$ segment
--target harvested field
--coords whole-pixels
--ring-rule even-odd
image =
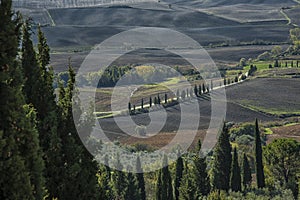
[[[155,10],[150,10],[131,8],[132,7],[125,8],[111,7],[107,8],[103,7],[99,7],[97,8],[84,8],[54,9],[50,9],[49,11],[56,25],[89,26],[126,26],[128,27],[133,26],[156,27],[171,27],[175,28],[182,27],[189,27],[198,28],[203,27],[237,25],[240,23],[229,20],[205,14],[200,12],[190,11],[181,11],[173,12],[175,11]]]
[[[255,103],[254,105],[258,105],[265,109],[271,110],[275,109],[279,112],[287,112],[289,111],[293,113],[300,111],[300,105],[298,100],[300,99],[299,93],[300,79],[284,79],[268,78],[264,79],[258,78],[253,80],[244,82],[244,83],[231,86],[226,89],[227,99],[227,106],[226,121],[238,122],[253,122],[256,117],[262,122],[280,121],[282,119],[275,115],[271,115],[271,113],[265,113],[261,111],[248,108],[250,104],[238,105],[246,102]],[[178,130],[181,118],[180,105],[167,108],[167,120],[159,135],[156,136],[148,140],[132,138],[128,136],[124,136],[116,124],[113,118],[108,118],[99,120],[101,126],[104,131],[109,137],[116,138],[129,144],[136,143],[141,141],[146,144],[151,144],[158,138],[163,141],[157,143],[158,146],[165,144],[168,141],[175,136],[173,132]],[[200,98],[198,99],[200,110],[200,120],[198,130],[202,130],[200,136],[206,131],[210,122],[211,108],[211,104],[209,98]],[[272,129],[275,135],[270,135],[270,138],[289,134],[293,136],[298,134],[299,126],[289,126],[291,127],[276,128]],[[147,125],[151,122],[149,116],[147,113],[131,116],[132,120],[139,125]],[[191,130],[192,124],[186,123],[181,128],[187,131]],[[195,118],[194,114],[190,114],[189,118]],[[157,126],[159,126],[160,121],[156,121]],[[291,133],[286,133],[288,129]],[[187,106],[190,102],[186,102]]]
[[[233,64],[238,63],[241,57],[247,58],[254,58],[264,52],[272,49],[274,45],[252,45],[250,46],[227,47],[217,48],[208,48],[206,49],[209,54],[214,61],[218,64]],[[186,63],[179,57],[174,57],[174,55],[168,54],[161,54],[157,55],[158,52],[152,52],[152,56],[149,52],[147,53],[145,52],[138,54],[138,52],[128,54],[116,60],[114,64],[121,66],[141,63],[146,60],[149,62],[151,60],[152,63],[157,63],[164,64],[168,66],[178,66]],[[89,52],[83,51],[85,52],[81,52],[59,53],[55,53],[51,54],[51,64],[56,72],[66,71],[68,64],[68,58],[71,57],[72,62],[72,66],[77,70]],[[286,49],[286,46],[282,47]]]
[[[240,104],[248,108],[270,114],[278,116],[283,117],[291,116],[300,114],[300,101],[299,103],[300,95],[299,91],[300,83],[300,79],[294,78],[295,79],[281,78],[257,78],[257,79],[243,83],[238,86],[229,87],[227,90],[227,97],[229,101],[235,102]]]
[[[240,4],[236,4],[234,5],[230,5],[214,7],[204,9],[200,9],[200,11],[217,16],[236,21],[243,23],[248,22],[252,22],[273,21],[287,21],[285,17],[281,14],[278,5],[265,5],[257,4],[259,5]]]
[[[286,9],[285,12],[291,20],[291,23],[296,25],[299,26],[300,26],[300,19],[299,15],[300,11],[300,7],[299,6],[291,9]]]
[[[300,125],[298,124],[294,125],[292,125],[279,127],[271,128],[271,129],[273,133],[274,134],[268,135],[268,142],[272,142],[274,139],[278,138],[282,138],[282,137],[295,139],[299,141],[300,143]]]

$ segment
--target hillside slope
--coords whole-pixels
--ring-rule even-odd
[[[181,0],[174,3],[175,4],[180,5],[191,6],[195,8],[214,7],[220,6],[224,6],[240,4],[259,5],[257,4],[268,5],[280,5],[284,6],[295,5],[296,3],[295,1],[291,0],[284,0],[286,1],[278,0],[199,0],[189,1]],[[166,0],[164,1],[172,4],[175,1],[170,0]]]
[[[49,14],[50,13],[56,25],[70,25],[103,26],[131,26],[162,27],[191,27],[195,28],[200,27],[225,26],[231,25],[237,25],[240,24],[234,21],[206,14],[201,12],[191,11],[176,11],[158,10],[140,9],[128,7],[127,8],[117,7],[95,7],[93,8],[87,8],[83,9],[79,8],[59,9],[53,9],[49,10]]]

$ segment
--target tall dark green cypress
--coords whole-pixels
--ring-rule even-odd
[[[238,155],[236,147],[235,146],[234,151],[232,164],[231,173],[231,178],[230,182],[232,191],[237,192],[241,191],[241,172],[238,160]]]
[[[123,166],[120,161],[119,155],[117,155],[114,165],[114,167],[117,169],[112,172],[112,178],[111,183],[113,192],[116,199],[120,199],[124,198],[125,193],[126,189],[127,186],[125,173],[121,170],[123,170]]]
[[[189,171],[190,170],[188,167],[187,163],[186,163],[184,168],[184,172],[179,189],[179,199],[185,200],[198,199],[199,199],[199,195],[196,190],[196,182],[195,184],[194,179],[193,174],[190,174]]]
[[[218,139],[218,141],[216,147],[215,147],[213,156],[214,158],[212,169],[212,183],[213,189],[219,190],[223,190],[228,191],[230,187],[230,179],[231,163],[232,159],[231,152],[231,146],[229,140],[228,128],[227,128],[225,122],[222,129],[222,130]]]
[[[176,200],[180,199],[179,198],[179,189],[181,182],[183,174],[183,168],[184,168],[183,164],[183,160],[181,156],[180,151],[178,151],[178,158],[176,162],[176,172],[174,186],[174,195]]]
[[[38,182],[32,182],[37,177],[32,171],[36,165],[35,155],[37,155],[38,139],[34,119],[34,113],[32,109],[25,105],[25,99],[21,89],[24,82],[21,69],[18,60],[18,50],[20,35],[21,23],[20,21],[21,17],[11,11],[12,1],[8,0],[1,0],[0,7],[0,89],[0,111],[0,172],[1,176],[0,183],[0,199],[34,199],[37,192],[36,188],[31,187]],[[32,138],[32,140],[29,145],[35,147],[31,150],[23,144]]]
[[[159,200],[172,200],[173,198],[173,189],[171,175],[169,171],[168,164],[168,159],[166,155],[165,154],[163,158],[162,169],[160,169],[159,174],[157,181],[156,199]]]
[[[134,174],[130,172],[127,172],[127,176],[126,178],[127,182],[125,190],[124,199],[125,200],[139,200],[141,199],[140,195],[140,191],[138,186],[138,182],[137,181],[136,176],[132,175]],[[128,168],[128,171],[130,171],[130,168]]]
[[[142,200],[146,200],[145,182],[144,177],[143,168],[142,170],[140,158],[138,155],[136,163],[136,167],[137,175],[136,174],[138,184],[138,188],[140,191],[140,199]]]
[[[27,116],[31,119],[31,123],[28,127],[29,130],[32,125],[35,128],[30,130],[31,133],[26,133],[26,143],[23,148],[23,153],[26,159],[27,164],[31,174],[31,182],[34,189],[34,193],[35,199],[43,199],[44,193],[45,181],[43,176],[44,166],[44,161],[42,158],[43,153],[40,147],[39,135],[36,129],[37,120],[35,111],[33,107],[26,106],[27,112],[28,112]],[[40,91],[39,85],[41,81],[41,77],[40,68],[38,64],[36,59],[36,55],[31,38],[31,34],[30,25],[28,19],[23,26],[22,51],[22,67],[25,80],[23,89],[26,101],[34,106],[38,104],[39,99],[35,97],[44,91]]]
[[[257,185],[258,188],[264,188],[265,186],[265,179],[263,167],[262,154],[262,147],[260,133],[258,124],[258,120],[256,118],[255,123],[255,161]]]
[[[161,175],[162,171],[160,170],[159,169],[156,179],[156,190],[155,192],[156,200],[163,200],[162,197],[162,184]]]
[[[251,170],[248,159],[245,153],[244,152],[243,161],[243,166],[242,164],[243,169],[242,173],[243,177],[243,181],[242,179],[243,183],[244,189],[246,189],[250,186],[252,179]]]
[[[202,156],[201,153],[201,149],[202,143],[201,145],[201,140],[199,140],[198,143],[196,155],[194,156],[193,161],[194,166],[193,171],[193,175],[196,191],[195,191],[198,195],[205,196],[209,194],[210,192],[211,187],[210,184],[210,179],[208,174],[207,171],[206,157]]]
[[[53,83],[54,79],[54,73],[52,68],[47,66],[50,62],[50,58],[49,47],[43,33],[40,27],[38,29],[38,60],[40,64],[41,70],[42,81],[40,83],[42,93],[38,95],[39,103],[37,107],[38,111],[39,127],[41,142],[43,148],[45,153],[46,171],[46,179],[47,187],[49,194],[49,198],[55,198],[59,196],[59,191],[61,187],[61,166],[63,165],[63,161],[61,157],[62,153],[62,149],[61,138],[58,131],[58,121],[59,115],[58,108],[56,104],[56,97],[54,93]]]
[[[33,47],[33,44],[31,38],[31,25],[29,20],[26,20],[26,21],[23,26],[22,48],[22,68],[25,80],[23,90],[26,98],[26,102],[33,104],[36,108],[39,102],[39,98],[36,98],[37,95],[41,95],[41,93],[45,92],[40,89],[41,79],[41,71],[38,63],[36,57],[36,53]]]
[[[197,98],[198,95],[198,88],[196,84],[194,87],[194,93]]]
[[[59,126],[58,130],[63,144],[62,149],[63,154],[62,158],[64,165],[62,168],[61,183],[61,187],[58,198],[61,199],[97,199],[97,179],[96,174],[98,170],[97,165],[93,158],[85,148],[80,139],[74,122],[79,123],[87,123],[81,121],[80,118],[82,111],[80,107],[80,102],[77,97],[76,90],[74,92],[75,72],[69,63],[69,71],[68,69],[69,78],[66,89],[60,83],[59,105],[60,111]],[[78,113],[75,119],[73,115],[73,111]]]

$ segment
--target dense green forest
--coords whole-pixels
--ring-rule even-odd
[[[67,81],[58,80],[57,93],[53,86],[56,78],[53,69],[49,67],[50,55],[50,50],[43,32],[38,28],[38,43],[36,48],[32,41],[32,32],[30,20],[24,20],[20,14],[12,11],[12,0],[1,0],[0,9],[0,90],[1,94],[0,103],[0,200],[55,199],[63,200],[68,199],[131,200],[150,199],[163,200],[184,199],[188,200],[207,199],[299,199],[300,167],[300,143],[292,139],[276,139],[267,145],[263,135],[260,131],[258,120],[239,129],[231,127],[227,122],[223,124],[217,144],[212,152],[205,156],[200,152],[201,146],[200,140],[197,147],[182,156],[174,163],[167,165],[168,159],[166,154],[160,162],[163,167],[155,172],[134,174],[124,171],[130,166],[123,166],[118,157],[115,158],[115,169],[97,163],[84,146],[77,133],[74,120],[79,122],[79,126],[86,129],[85,141],[91,140],[88,128],[90,124],[94,124],[92,110],[81,110],[80,101],[76,101],[77,95],[74,91],[75,73],[71,65],[68,66]],[[84,119],[74,119],[72,111],[75,107],[77,113],[89,113]],[[128,68],[118,71],[110,71],[112,78],[121,76]],[[143,172],[139,156],[135,166],[136,171]],[[194,90],[195,94],[201,94],[201,88],[196,86]],[[112,79],[106,83],[113,85],[116,80]],[[141,151],[137,147],[132,147],[132,151]],[[174,150],[180,156],[180,147]],[[238,146],[231,145],[233,141],[239,144]],[[101,145],[101,141],[95,141],[97,145]]]

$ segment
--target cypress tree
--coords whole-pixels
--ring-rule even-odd
[[[36,92],[32,93],[27,93],[27,98],[29,102],[33,104],[37,112],[38,128],[40,135],[41,146],[44,152],[44,157],[46,168],[45,176],[46,180],[46,184],[48,191],[48,196],[50,199],[58,197],[59,193],[59,189],[61,185],[61,167],[63,164],[61,157],[62,152],[61,151],[62,146],[60,137],[57,130],[59,113],[58,108],[56,104],[56,98],[53,86],[54,77],[54,73],[52,68],[48,66],[50,59],[50,49],[47,43],[47,41],[40,27],[38,27],[38,45],[37,60],[33,63],[39,63],[38,67],[35,65],[27,66],[27,71],[28,82],[24,86],[31,87],[31,82],[36,81],[37,86]],[[31,71],[35,71],[36,73],[35,78],[30,75]],[[30,79],[35,79],[31,81]]]
[[[165,104],[167,104],[168,98],[167,93],[165,93]]]
[[[232,191],[237,192],[241,191],[241,172],[238,160],[238,155],[236,147],[235,146],[234,151],[232,163],[231,174],[231,187]]]
[[[201,96],[202,92],[202,88],[200,84],[199,86],[198,91],[199,92],[199,96]]]
[[[206,92],[206,88],[204,82],[202,85],[202,90],[203,92],[201,93],[205,93]]]
[[[177,89],[176,93],[176,97],[177,101],[179,100],[180,94],[179,90]]]
[[[161,100],[159,95],[158,93],[157,102],[160,106],[161,103]]]
[[[162,169],[160,170],[159,175],[157,181],[157,187],[156,194],[157,200],[172,200],[173,198],[173,189],[171,177],[168,166],[168,159],[166,155],[164,155],[163,160]]]
[[[113,194],[111,186],[111,181],[110,183],[111,177],[111,172],[108,161],[108,157],[106,154],[104,157],[104,165],[100,165],[99,170],[97,174],[98,179],[99,191],[99,199],[113,199]]]
[[[257,186],[258,188],[262,188],[265,187],[265,178],[263,169],[262,154],[262,147],[261,142],[260,133],[258,125],[258,121],[256,118],[255,123],[255,162],[256,172]]]
[[[31,29],[29,20],[26,20],[25,24],[23,26],[22,50],[22,68],[25,80],[23,89],[26,99],[27,104],[28,103],[32,103],[36,108],[38,106],[39,100],[36,96],[43,92],[39,87],[42,80],[41,79],[42,74],[36,58],[36,53],[33,47],[33,44],[31,38]]]
[[[155,97],[154,100],[154,105],[157,105],[158,103],[157,97]]]
[[[144,177],[143,170],[141,166],[141,163],[139,155],[137,158],[136,167],[137,174],[136,177],[137,175],[138,188],[140,191],[140,199],[142,200],[146,200],[145,182]]]
[[[141,199],[140,194],[140,192],[136,178],[132,173],[128,172],[126,177],[127,181],[124,197],[124,200],[139,200]],[[130,168],[127,169],[130,170]]]
[[[174,195],[176,200],[180,199],[179,198],[179,189],[183,174],[183,160],[180,154],[180,151],[178,151],[178,156],[177,154],[178,158],[176,164],[176,171],[174,187]]]
[[[189,173],[188,166],[189,165],[185,164],[184,174],[183,175],[179,189],[179,199],[185,200],[198,199],[199,199],[199,195],[196,190],[196,184],[194,181],[194,180],[193,176]]]
[[[191,88],[190,87],[189,92],[190,97],[194,96],[193,95],[193,89]]]
[[[152,97],[150,95],[149,102],[151,108],[152,106]]]
[[[129,115],[131,112],[131,103],[129,101],[128,106]]]
[[[144,106],[144,100],[142,98],[141,103],[141,107],[143,110]]]
[[[211,80],[211,84],[210,87],[211,85],[211,89],[212,91],[214,87],[213,84],[213,80]]]
[[[232,159],[231,152],[231,146],[229,140],[228,128],[226,126],[225,121],[222,130],[218,139],[218,141],[213,154],[214,160],[212,168],[212,185],[214,189],[229,191],[230,175],[231,163]]]
[[[194,156],[193,161],[194,166],[193,171],[194,182],[196,186],[195,188],[198,195],[206,196],[207,195],[210,193],[210,179],[208,174],[207,171],[206,157],[201,156],[201,140],[199,140],[198,143],[196,155]]]
[[[251,183],[252,179],[251,170],[248,159],[245,153],[244,152],[243,161],[243,173],[242,171],[243,179],[243,183],[244,189],[248,189],[247,188]]]
[[[162,171],[160,169],[158,172],[156,183],[156,200],[163,200],[162,197],[162,184],[161,175]]]
[[[0,7],[0,81],[0,96],[1,94],[0,103],[0,172],[1,176],[0,183],[0,199],[11,199],[15,200],[20,199],[33,199],[37,191],[32,187],[35,183],[30,181],[36,176],[32,173],[30,165],[31,161],[35,162],[35,159],[25,160],[29,157],[33,158],[33,153],[35,154],[39,152],[25,152],[29,149],[25,147],[26,151],[23,151],[25,142],[31,138],[33,139],[31,146],[38,147],[35,128],[32,116],[28,114],[32,111],[32,109],[28,110],[25,105],[25,99],[22,90],[23,78],[19,63],[17,59],[21,25],[20,21],[21,17],[11,11],[12,1],[8,0],[1,0]]]
[[[197,98],[198,95],[198,88],[196,84],[194,87],[194,93]]]
[[[117,170],[113,170],[111,184],[112,184],[112,188],[114,195],[116,198],[117,199],[122,199],[126,190],[127,185],[126,181],[126,177],[124,172],[122,172],[123,168],[123,166],[120,161],[119,156],[119,154],[118,153],[114,164],[114,165],[116,169]]]
[[[61,199],[95,199],[97,194],[97,179],[96,174],[98,170],[97,165],[92,156],[84,147],[80,138],[79,138],[75,124],[79,124],[79,127],[90,127],[84,124],[91,122],[88,120],[86,121],[81,119],[82,112],[76,91],[73,94],[75,79],[75,74],[73,69],[71,66],[69,60],[69,79],[66,88],[63,88],[62,84],[60,84],[60,96],[58,104],[60,108],[59,133],[63,143],[62,150],[63,154],[62,159],[64,165],[62,168],[61,183],[61,187],[58,198]],[[73,115],[73,111],[77,113],[76,118]],[[88,133],[91,130],[87,130]]]
[[[40,147],[39,136],[36,127],[37,122],[36,115],[33,107],[26,106],[27,114],[31,121],[31,125],[24,124],[27,126],[31,133],[26,133],[25,138],[26,143],[23,147],[22,154],[24,154],[26,160],[25,162],[31,173],[31,182],[34,189],[34,193],[35,199],[42,199],[44,195],[44,191],[45,181],[43,175],[44,166],[44,162],[42,158],[42,152]],[[40,68],[37,62],[36,58],[36,54],[33,48],[33,45],[31,39],[30,24],[28,19],[23,26],[22,51],[22,66],[24,77],[24,86],[23,90],[28,103],[32,103],[33,105],[37,105],[38,101],[36,97],[38,94],[44,92],[40,90],[39,85],[41,81],[41,77]],[[34,128],[32,129],[32,125]]]

